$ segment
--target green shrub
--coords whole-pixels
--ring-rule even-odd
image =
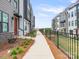
[[[36,31],[34,30],[28,34],[30,35],[28,36],[35,37],[36,35]]]
[[[11,55],[11,56],[23,53],[24,51],[22,48],[18,47],[13,49],[12,48]]]
[[[11,57],[13,55],[17,55],[17,53],[15,49],[14,48],[11,52]]]
[[[16,55],[12,55],[12,57],[13,59],[17,59],[17,56]]]
[[[17,50],[17,54],[20,54],[24,52],[22,48],[17,48],[16,52]]]

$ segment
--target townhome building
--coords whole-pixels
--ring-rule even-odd
[[[19,11],[19,15],[23,16],[20,18],[20,24],[19,31],[19,35],[27,35],[28,33],[32,31],[31,26],[32,22],[33,24],[32,20],[34,15],[33,14],[32,6],[31,5],[30,0],[20,0]]]
[[[64,11],[60,13],[60,32],[62,32],[67,33],[68,29],[68,22],[67,15],[67,11],[65,9]]]
[[[77,3],[72,4],[67,8],[68,16],[68,33],[76,33],[77,29],[78,31],[79,25],[79,2],[75,2]]]
[[[58,15],[53,19],[52,23],[53,31],[59,31],[60,29],[60,14]]]
[[[79,1],[77,1],[77,2],[70,5],[62,12],[60,13],[53,19],[52,24],[53,30],[57,30],[57,27],[61,33],[62,31],[68,33],[75,33],[73,34],[78,33],[79,29]],[[59,16],[59,18],[57,20],[57,16]],[[58,20],[59,19],[59,22]]]
[[[19,10],[19,0],[0,0],[0,41],[6,41],[6,39],[11,39],[12,35],[18,35],[18,31],[19,27],[18,29],[19,25],[19,17],[20,19]]]
[[[31,9],[30,10],[31,12],[30,13],[31,25],[30,31],[34,30],[35,26],[35,17],[33,13],[33,10],[31,4],[30,5]]]
[[[0,0],[0,43],[5,42],[9,41],[7,40],[10,39],[11,39],[15,36],[13,35],[17,35],[21,36],[25,35],[31,31],[32,30],[31,26],[32,27],[33,24],[35,24],[33,20],[36,20],[32,17],[34,16],[33,13],[32,7],[30,1],[31,0]],[[31,24],[32,22],[32,25]]]

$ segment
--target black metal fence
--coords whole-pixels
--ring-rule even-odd
[[[56,31],[41,29],[43,30],[40,30],[43,34],[44,35],[49,38],[52,42],[56,44],[56,46],[60,49],[65,53],[68,55],[69,59],[79,59],[79,35],[77,34],[70,33],[58,32],[59,31],[55,32]]]

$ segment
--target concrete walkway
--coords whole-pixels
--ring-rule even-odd
[[[35,43],[34,44],[30,49],[25,55],[23,58],[24,59],[55,59],[54,56],[53,56],[51,51],[46,41],[46,40],[42,34],[41,34],[38,30],[37,35],[35,39]]]

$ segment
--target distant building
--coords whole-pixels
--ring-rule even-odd
[[[32,6],[31,5],[30,0],[20,0],[20,4],[19,9],[20,12],[19,13],[22,17],[21,19],[20,17],[20,22],[19,35],[25,35],[33,30],[31,28],[32,20],[34,15],[33,14]]]
[[[79,2],[75,2],[77,3],[74,3],[67,7],[64,11],[59,14],[53,19],[52,24],[53,30],[57,30],[58,27],[59,29],[59,31],[62,32],[72,33],[76,33],[79,29]],[[56,18],[59,17],[59,20]]]
[[[68,22],[67,15],[67,11],[66,10],[60,13],[60,32],[66,32],[64,33],[68,32]]]
[[[53,31],[57,31],[60,30],[60,15],[57,15],[52,21],[52,23]]]
[[[67,10],[68,14],[68,33],[72,33],[70,32],[75,33],[76,33],[76,31],[79,27],[79,21],[78,23],[79,19],[78,20],[79,16],[79,2],[75,3],[69,6]]]

